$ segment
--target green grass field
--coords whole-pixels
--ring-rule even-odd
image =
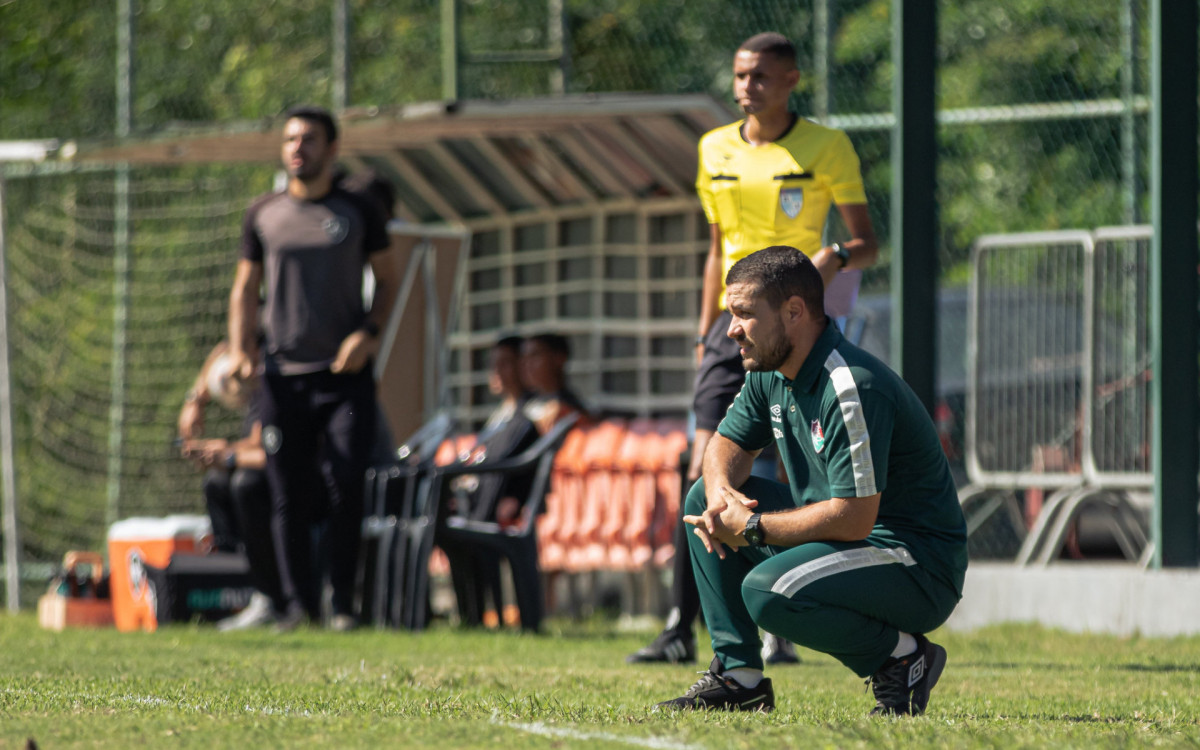
[[[1200,747],[1200,638],[1166,640],[1075,635],[1024,626],[999,627],[968,634],[941,632],[934,637],[948,648],[949,662],[924,718],[866,719],[872,701],[862,682],[830,658],[802,650],[803,664],[769,670],[780,705],[771,715],[653,715],[648,706],[686,690],[702,666],[627,666],[623,656],[643,644],[652,633],[618,633],[612,621],[550,622],[547,636],[468,631],[439,626],[420,634],[367,630],[341,635],[310,629],[279,637],[265,630],[220,635],[209,626],[171,626],[152,634],[78,630],[56,633],[39,629],[32,614],[0,617],[0,748],[23,747],[30,736],[43,748],[301,748],[305,747],[536,748],[769,748],[920,747],[995,748]]]

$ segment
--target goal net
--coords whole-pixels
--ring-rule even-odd
[[[8,176],[4,184],[5,258],[20,560],[25,572],[43,570],[69,549],[103,549],[106,531],[111,521],[128,516],[204,512],[200,472],[181,457],[173,442],[181,402],[208,350],[225,335],[227,299],[236,260],[241,217],[251,197],[270,189],[270,172],[258,167],[214,167],[114,169],[46,175]],[[216,437],[237,436],[240,417],[213,404],[205,434]]]

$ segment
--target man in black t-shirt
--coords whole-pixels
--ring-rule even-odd
[[[265,294],[263,322],[264,354],[263,442],[272,497],[272,530],[280,571],[279,628],[286,631],[319,613],[319,594],[311,575],[309,527],[323,500],[322,488],[313,486],[311,469],[322,455],[327,461],[334,486],[327,533],[333,616],[329,624],[337,631],[353,627],[352,605],[356,560],[361,534],[363,479],[375,431],[375,387],[370,365],[398,289],[399,274],[390,254],[385,222],[373,202],[333,184],[333,169],[338,153],[338,132],[332,116],[322,108],[306,107],[289,110],[283,133],[282,160],[289,177],[287,190],[257,199],[246,213],[229,315],[229,337],[235,370],[248,375],[256,363],[260,284]],[[364,268],[369,264],[376,280],[373,302],[367,310],[362,297]]]

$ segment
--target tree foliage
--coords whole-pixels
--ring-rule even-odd
[[[803,75],[794,100],[800,112],[810,113],[818,90],[826,85],[835,114],[889,112],[892,92],[890,0],[840,0],[830,3],[828,79],[817,80],[817,5],[771,0],[564,0],[568,92],[709,92],[730,104],[729,54],[743,38],[773,28],[796,40]],[[230,0],[143,0],[134,4],[135,128],[147,132],[178,121],[209,122],[273,117],[297,101],[331,104],[333,3],[328,0],[269,0],[249,4]],[[1137,175],[1126,175],[1120,119],[1075,117],[1028,122],[957,124],[942,126],[939,172],[946,262],[961,261],[972,238],[984,232],[1120,223],[1125,220],[1123,191],[1131,184],[1140,198],[1146,177],[1144,138],[1135,140]],[[1122,3],[1093,4],[1082,0],[966,0],[939,4],[938,107],[954,109],[1112,100],[1122,97],[1122,72],[1132,71],[1135,92],[1147,91],[1145,0],[1132,0],[1136,32],[1133,60],[1123,58]],[[115,121],[115,7],[73,0],[15,1],[0,7],[0,138],[85,137],[111,135]],[[384,107],[439,99],[442,91],[440,5],[436,0],[350,0],[351,104]],[[459,0],[462,97],[511,98],[548,95],[554,62],[477,62],[478,54],[544,51],[552,41],[546,0]],[[860,131],[852,135],[860,149],[877,219],[886,219],[890,149],[885,133]]]

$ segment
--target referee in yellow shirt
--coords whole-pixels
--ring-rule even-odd
[[[704,450],[745,378],[738,345],[726,335],[731,320],[724,308],[724,277],[733,264],[747,255],[775,244],[796,247],[812,259],[826,285],[826,312],[837,321],[849,314],[856,298],[862,270],[876,263],[879,248],[868,212],[858,158],[846,133],[813,123],[788,110],[788,99],[799,79],[794,45],[780,33],[766,32],[747,39],[736,52],[733,68],[735,98],[746,118],[711,131],[701,138],[696,188],[710,225],[710,249],[705,264],[696,351],[698,364],[693,407],[696,423],[688,480],[698,480]],[[686,527],[681,518],[677,527],[672,609],[665,629],[655,641],[626,659],[630,662],[690,662],[695,660],[695,641],[692,626],[700,607],[688,551]],[[823,247],[822,236],[831,205],[836,205],[851,239]],[[793,652],[786,648],[777,655],[768,654],[768,662],[796,660]]]

